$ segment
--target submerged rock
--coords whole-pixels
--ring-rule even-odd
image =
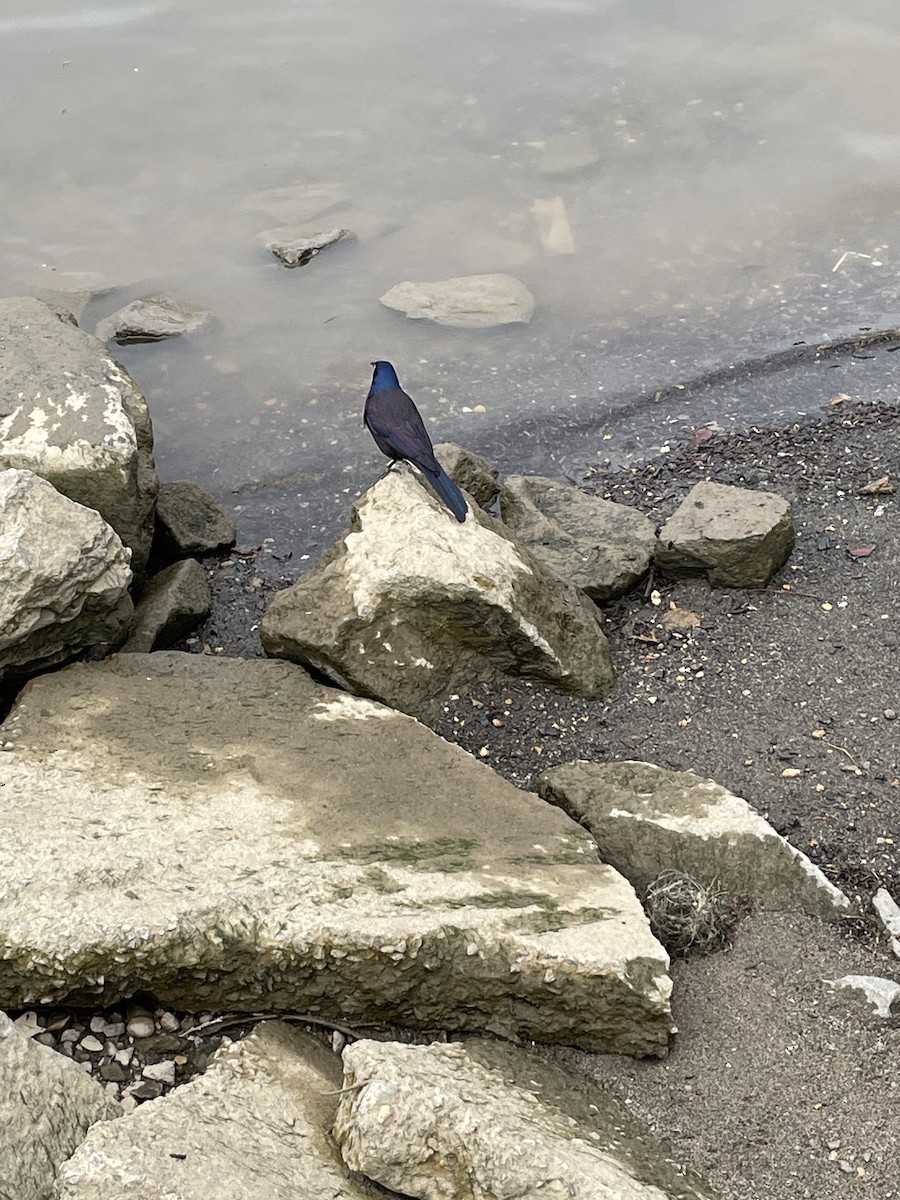
[[[355,504],[353,524],[313,570],[273,599],[259,631],[266,653],[309,665],[351,691],[384,701],[415,715],[423,714],[429,701],[457,687],[510,674],[536,678],[577,694],[595,696],[611,691],[614,675],[608,646],[597,610],[579,590],[550,573],[501,523],[473,507],[463,525],[456,522],[406,464],[389,472]]]
[[[152,295],[132,302],[97,324],[96,335],[102,341],[114,340],[119,344],[152,342],[193,332],[205,326],[210,321],[210,313],[198,306],[163,295]]]
[[[411,319],[429,319],[439,324],[464,328],[486,328],[498,325],[530,322],[534,309],[534,298],[526,286],[516,277],[505,274],[487,274],[453,278],[435,282],[402,282],[381,296],[381,304],[404,313]]]
[[[335,228],[324,231],[313,232],[288,226],[263,232],[259,235],[259,239],[267,249],[287,267],[304,266],[324,249],[351,235],[351,231],[345,228]]]

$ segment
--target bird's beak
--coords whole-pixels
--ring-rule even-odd
[[[370,362],[370,365],[374,366],[372,367],[376,366],[376,362],[372,361],[374,362]]]

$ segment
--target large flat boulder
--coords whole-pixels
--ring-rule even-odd
[[[144,1200],[166,1197],[188,1200],[359,1200],[375,1195],[373,1188],[350,1175],[329,1135],[337,1104],[334,1094],[342,1085],[339,1062],[320,1043],[278,1021],[261,1025],[243,1041],[219,1050],[203,1075],[118,1121],[98,1123],[60,1171],[54,1200]]]
[[[100,341],[60,318],[46,304],[29,297],[0,300],[0,468],[19,467],[35,471],[72,500],[98,511],[132,551],[132,568],[140,576],[148,556],[154,528],[154,507],[158,483],[152,455],[152,430],[146,401],[123,367],[113,361]]]
[[[620,1127],[607,1127],[584,1114],[579,1120],[534,1092],[543,1090],[541,1064],[534,1061],[526,1083],[510,1083],[503,1072],[483,1065],[463,1045],[442,1043],[420,1046],[362,1040],[344,1048],[345,1082],[334,1131],[346,1164],[393,1191],[425,1200],[484,1200],[489,1197],[575,1197],[584,1200],[708,1200],[712,1194],[702,1183],[676,1170],[662,1147],[658,1147],[659,1162],[640,1152]]]
[[[498,273],[466,276],[430,282],[403,281],[380,297],[382,305],[405,313],[409,319],[428,319],[438,324],[463,328],[485,328],[514,323],[529,323],[534,311],[534,297],[522,281],[511,275]]]
[[[602,858],[623,873],[642,895],[662,871],[677,870],[706,887],[714,885],[729,894],[752,896],[761,907],[772,910],[800,909],[829,919],[849,915],[850,901],[809,859],[779,835],[753,807],[713,780],[636,761],[605,763],[577,761],[547,770],[539,779],[539,793],[581,823],[597,840]]]
[[[30,674],[63,661],[91,646],[124,641],[132,618],[130,552],[99,513],[65,498],[48,482],[27,469],[0,470],[0,676]]]
[[[607,600],[628,591],[649,569],[657,543],[654,524],[636,509],[584,493],[576,488],[545,477],[513,475],[506,479],[500,493],[501,518],[527,548],[554,573],[581,588],[595,601]]]
[[[68,1158],[82,1141],[93,1122],[109,1121],[122,1116],[122,1109],[77,1063],[47,1047],[33,1041],[4,1014],[0,1014],[0,1195],[11,1200],[47,1200],[60,1164]]]
[[[164,651],[75,666],[27,684],[0,735],[14,748],[0,755],[0,879],[0,1004],[118,1001],[140,989],[177,1008],[304,1011],[345,1022],[390,1020],[414,1027],[478,1030],[632,1054],[664,1053],[672,1030],[666,953],[656,941],[630,884],[597,859],[593,839],[560,811],[509,783],[408,716],[318,684],[288,662],[225,660]]]
[[[418,716],[425,713],[429,701],[470,683],[509,674],[536,678],[577,694],[596,696],[610,692],[615,678],[598,611],[579,590],[547,570],[500,522],[471,507],[466,521],[459,525],[405,465],[388,473],[355,505],[353,523],[312,572],[274,598],[259,630],[266,653],[313,667],[350,691],[383,701]]]

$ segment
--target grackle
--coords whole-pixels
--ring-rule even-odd
[[[385,360],[371,363],[375,368],[371,385],[365,402],[364,422],[380,450],[393,461],[407,460],[421,471],[437,495],[460,523],[466,521],[467,503],[461,491],[437,461],[434,454],[432,444],[419,411],[410,396],[402,390],[394,366]]]

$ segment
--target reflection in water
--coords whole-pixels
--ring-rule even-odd
[[[86,307],[85,326],[147,291],[164,291],[210,308],[218,324],[193,340],[121,351],[151,401],[163,466],[209,480],[213,462],[229,482],[264,475],[275,462],[367,453],[358,417],[371,359],[395,360],[438,436],[499,428],[527,412],[569,404],[585,413],[748,353],[855,320],[862,296],[889,294],[900,197],[900,41],[894,0],[860,0],[848,26],[844,0],[762,0],[754,6],[717,6],[715,23],[704,0],[665,1],[405,0],[326,2],[199,0],[189,6],[113,5],[70,12],[63,0],[20,1],[21,15],[3,17],[7,120],[0,131],[4,225],[0,241],[0,286],[6,291],[117,289]],[[532,325],[484,332],[445,330],[386,311],[377,298],[398,282],[495,271],[519,275],[538,300]],[[357,234],[294,272],[280,267],[256,242],[260,231],[287,223],[313,230],[347,226]]]

